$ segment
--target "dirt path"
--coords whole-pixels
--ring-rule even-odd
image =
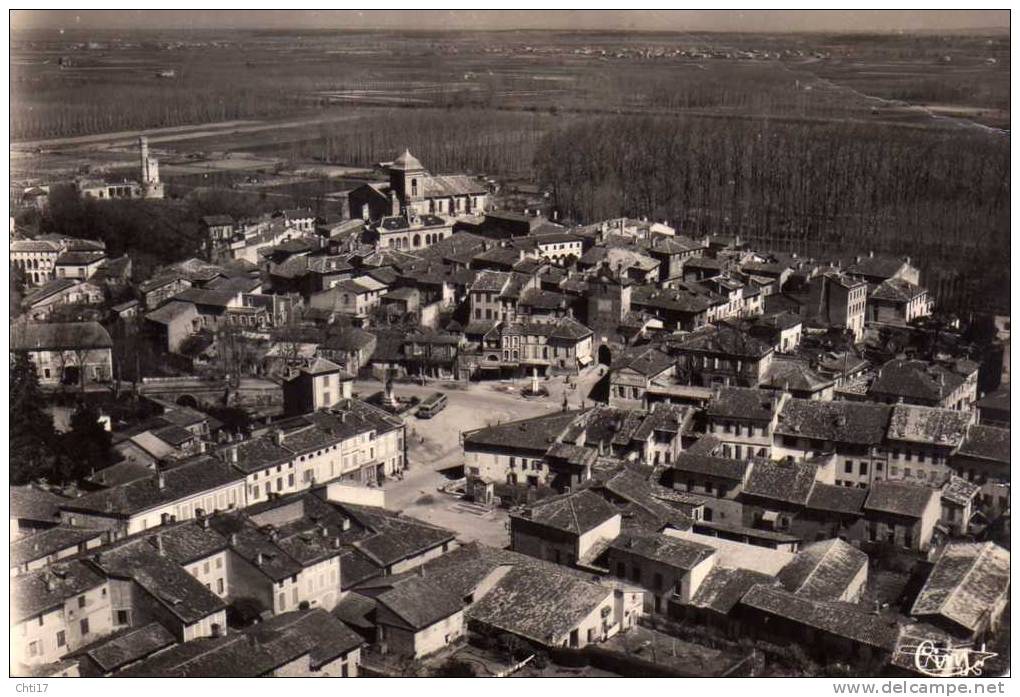
[[[57,149],[69,148],[102,149],[134,146],[139,135],[146,134],[150,144],[168,143],[193,139],[305,127],[313,125],[338,122],[362,118],[365,113],[343,113],[279,121],[234,121],[195,125],[162,129],[149,129],[83,136],[13,143],[11,147],[16,150]]]

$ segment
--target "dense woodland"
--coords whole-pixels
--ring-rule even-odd
[[[807,255],[852,255],[871,251],[910,255],[928,273],[928,283],[952,307],[965,308],[979,292],[990,291],[1005,304],[1008,299],[1009,193],[1010,159],[1007,139],[982,133],[876,129],[852,124],[737,123],[703,119],[645,117],[577,121],[550,134],[538,149],[536,168],[564,217],[581,221],[593,221],[622,214],[667,219],[691,235],[722,233],[739,234],[769,249],[788,250]]]

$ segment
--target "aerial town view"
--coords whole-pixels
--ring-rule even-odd
[[[10,12],[9,300],[10,672],[26,692],[62,678],[446,677],[821,678],[836,686],[856,680],[996,679],[1010,672],[1010,11],[398,11],[31,10]]]

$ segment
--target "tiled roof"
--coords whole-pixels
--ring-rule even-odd
[[[378,595],[376,600],[417,631],[423,629],[464,610],[464,606],[460,598],[450,593],[444,588],[434,583],[429,579],[418,576],[411,576],[394,584],[392,588]]]
[[[85,322],[53,323],[16,323],[11,326],[10,335],[10,347],[12,351],[24,350],[22,351],[65,349],[92,349],[111,348],[113,344],[109,334],[97,321]]]
[[[892,409],[887,435],[889,439],[907,442],[923,443],[955,448],[963,441],[972,417],[971,413],[941,408],[901,404],[895,404]]]
[[[10,542],[10,563],[12,568],[34,561],[46,558],[51,554],[74,547],[87,541],[103,537],[106,531],[78,527],[58,526]]]
[[[660,288],[650,285],[636,287],[632,294],[631,304],[636,307],[642,307],[657,308],[668,311],[691,314],[698,314],[706,311],[722,300],[716,300],[706,294],[695,292],[688,288]]]
[[[812,543],[801,549],[790,563],[783,568],[778,577],[785,589],[801,597],[813,600],[839,600],[847,590],[850,585],[868,565],[868,555],[839,539],[833,539]]]
[[[940,615],[971,631],[980,631],[989,609],[995,607],[1008,591],[1010,580],[1010,553],[992,542],[976,543],[957,542],[948,545],[936,562],[912,607],[911,614],[915,616]]]
[[[870,614],[851,604],[809,600],[780,589],[757,584],[746,593],[741,601],[743,605],[840,637],[888,651],[893,648],[899,633],[899,624],[887,617]]]
[[[865,503],[865,509],[915,518],[921,518],[933,497],[938,497],[940,491],[929,487],[885,480],[880,480],[873,483]]]
[[[626,349],[618,354],[613,358],[612,367],[613,371],[625,369],[633,370],[639,374],[648,377],[653,377],[671,368],[675,363],[675,359],[667,354],[653,347],[641,347],[632,349]]]
[[[272,437],[261,437],[248,439],[227,447],[237,449],[237,461],[233,466],[244,473],[250,473],[264,469],[271,466],[289,462],[293,457],[293,452],[275,443]]]
[[[563,636],[594,612],[596,608],[612,596],[612,588],[582,580],[567,572],[545,565],[520,564],[513,567],[479,600],[467,610],[467,617],[475,622],[547,645],[559,642]]]
[[[161,490],[158,485],[158,477],[155,472],[148,478],[134,481],[121,486],[95,492],[62,504],[63,509],[113,517],[127,517],[193,495],[228,485],[242,480],[244,476],[210,456],[200,456],[163,472],[165,485]]]
[[[127,542],[99,550],[98,555],[93,555],[92,560],[107,576],[129,578],[174,615],[186,626],[226,608],[224,601],[174,561],[158,552],[155,546],[145,539],[133,539]]]
[[[789,399],[781,409],[775,433],[840,443],[875,444],[882,442],[886,432],[890,410],[887,405],[841,401],[832,402],[801,399]]]
[[[386,567],[408,558],[419,555],[449,543],[455,538],[454,534],[448,530],[380,509],[373,510],[344,504],[343,509],[350,511],[361,520],[367,522],[367,527],[376,533],[354,543],[355,548],[381,567]]]
[[[865,501],[868,495],[868,490],[863,488],[832,485],[816,481],[805,505],[805,507],[816,511],[858,515],[862,514]]]
[[[983,425],[971,425],[958,451],[957,455],[995,461],[1001,463],[1010,464],[1010,429],[1001,428]]]
[[[783,356],[776,356],[769,367],[762,383],[776,389],[813,393],[818,392],[833,385],[833,381],[824,377],[815,371],[804,361]]]
[[[908,302],[927,291],[922,287],[899,278],[888,278],[873,289],[869,295],[873,299],[901,303]]]
[[[806,504],[815,480],[817,468],[814,464],[807,462],[785,462],[766,460],[755,460],[752,464],[749,476],[743,490],[744,494],[780,501],[802,505]]]
[[[28,306],[32,306],[53,296],[74,288],[81,283],[80,281],[66,278],[58,278],[51,280],[27,293],[24,298],[24,303]]]
[[[180,317],[187,315],[197,316],[197,311],[193,303],[173,300],[145,315],[146,319],[162,324],[169,324]]]
[[[185,565],[210,556],[226,549],[227,541],[225,537],[211,527],[205,527],[201,522],[194,520],[190,520],[162,526],[157,530],[166,556],[180,565]],[[145,535],[150,543],[155,545],[155,534]]]
[[[728,614],[747,592],[754,586],[760,584],[772,584],[776,582],[773,577],[750,569],[727,568],[716,565],[706,577],[691,600],[691,606],[710,609],[720,614]]]
[[[10,518],[47,522],[53,524],[59,521],[59,509],[61,504],[66,503],[69,499],[41,490],[29,485],[30,486],[13,486],[9,487]]]
[[[83,561],[70,561],[65,563],[58,563],[46,568],[13,577],[11,581],[12,610],[11,614],[14,622],[20,622],[38,615],[48,610],[62,606],[66,600],[106,583],[106,579]]]
[[[582,535],[618,515],[618,511],[603,498],[587,490],[542,500],[530,506],[527,511],[517,517],[545,526],[577,535]]]
[[[638,556],[664,564],[674,568],[690,571],[716,553],[714,548],[688,540],[658,533],[652,534],[623,533],[610,544],[611,549]]]
[[[169,649],[119,673],[116,677],[261,677],[305,655],[309,656],[310,665],[315,668],[332,661],[363,644],[363,639],[326,611],[317,608],[278,615],[238,632],[222,637],[193,640]]]
[[[847,272],[853,275],[858,275],[875,278],[892,278],[905,264],[904,260],[894,257],[880,255],[864,257],[847,268]]]
[[[671,343],[672,347],[679,351],[687,351],[754,358],[760,358],[771,352],[774,348],[767,342],[761,341],[730,325],[729,324],[712,325],[694,332]]]
[[[505,423],[487,427],[463,434],[465,447],[496,447],[525,449],[544,452],[553,444],[581,412],[575,411],[564,411]]]
[[[948,501],[957,505],[964,506],[972,502],[980,491],[979,486],[960,477],[953,475],[947,483],[942,487],[942,497],[943,501]]]
[[[104,673],[110,673],[170,646],[176,643],[175,637],[159,623],[154,622],[119,634],[114,637],[108,638],[84,652],[100,669]]]
[[[881,367],[870,388],[870,392],[882,395],[901,396],[905,398],[937,402],[953,392],[964,382],[964,378],[956,373],[941,366],[922,361],[900,360],[892,360]]]
[[[759,421],[769,421],[773,416],[779,400],[775,392],[750,388],[732,387],[723,387],[710,401],[706,409],[707,414],[711,417],[718,417],[748,419]]]
[[[68,251],[59,255],[55,261],[55,265],[88,265],[97,262],[107,257],[105,252],[97,251]]]
[[[24,239],[11,241],[10,250],[12,253],[17,252],[32,252],[55,253],[60,251],[61,245],[53,241]]]
[[[677,456],[671,468],[681,474],[689,473],[707,475],[739,482],[743,480],[749,465],[747,461],[737,460],[709,455],[684,452]]]

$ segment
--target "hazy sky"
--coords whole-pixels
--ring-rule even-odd
[[[324,10],[280,11],[190,10],[93,10],[11,11],[12,30],[48,28],[115,29],[151,28],[156,29],[201,28],[230,29],[412,29],[431,30],[454,29],[571,29],[584,30],[617,29],[673,31],[750,31],[759,32],[804,31],[941,31],[1009,28],[1009,10],[922,11],[918,10],[795,11],[791,10],[679,10],[619,11],[575,10],[571,11],[499,10],[480,11],[460,10],[330,11]]]

